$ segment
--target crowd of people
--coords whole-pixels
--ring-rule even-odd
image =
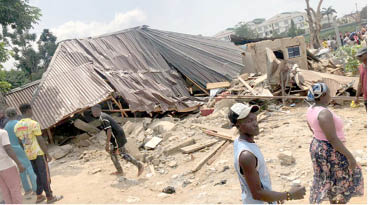
[[[318,83],[313,85],[308,94],[308,101],[313,103],[307,110],[307,124],[314,136],[310,146],[310,154],[314,170],[313,184],[310,188],[309,203],[320,203],[327,198],[332,203],[348,203],[351,197],[364,194],[364,187],[362,170],[351,153],[344,144],[346,140],[343,127],[343,120],[327,107],[331,99],[329,89],[325,83]],[[5,111],[0,111],[0,188],[2,196],[6,204],[20,204],[24,201],[21,189],[22,183],[25,197],[37,196],[35,203],[47,202],[52,203],[61,200],[63,196],[54,195],[51,186],[50,170],[48,164],[53,159],[48,152],[47,146],[43,138],[39,123],[32,119],[33,115],[31,104],[23,104],[18,107],[22,116],[18,116],[15,108],[9,107]],[[259,133],[259,129],[256,114],[260,108],[256,105],[250,106],[240,103],[236,103],[230,108],[229,119],[232,124],[237,127],[240,135],[234,142],[234,166],[241,185],[243,203],[247,203],[282,202],[286,200],[296,200],[304,198],[306,191],[305,187],[294,187],[285,192],[277,192],[272,190],[271,181],[264,158],[254,139]],[[105,149],[110,155],[113,163],[117,171],[111,174],[124,175],[118,156],[136,166],[138,170],[138,176],[143,173],[143,164],[128,153],[124,147],[127,141],[124,131],[112,117],[102,112],[101,105],[96,105],[91,108],[92,115],[100,120],[107,137]],[[358,52],[356,56],[362,63],[359,68],[360,74],[356,103],[359,103],[359,96],[363,94],[365,107],[367,103],[367,75],[366,71],[367,55],[366,47]]]
[[[347,32],[344,34],[340,33],[340,38],[341,44],[342,46],[349,45],[366,45],[366,37],[367,39],[366,32],[367,28],[364,26],[357,32]],[[329,36],[328,38],[323,39],[322,43],[322,47],[324,48],[328,48],[332,50],[336,50],[338,47],[338,41],[337,43],[336,37],[332,36],[334,37]]]

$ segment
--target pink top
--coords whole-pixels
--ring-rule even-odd
[[[320,112],[326,108],[319,106],[312,106],[308,108],[307,113],[307,120],[312,130],[313,130],[314,136],[317,139],[325,141],[328,141],[324,133],[319,124],[319,122],[318,117]],[[346,141],[344,134],[344,129],[343,120],[330,110],[331,114],[332,113],[335,126],[336,130],[337,136],[342,142]]]

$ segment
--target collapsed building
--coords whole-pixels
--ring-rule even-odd
[[[195,87],[206,93],[206,84],[210,82],[228,81],[239,75],[243,67],[241,57],[241,49],[230,43],[211,38],[156,30],[145,27],[138,27],[92,38],[66,40],[59,43],[54,55],[47,70],[40,81],[12,91],[6,95],[6,100],[9,105],[17,107],[22,103],[32,102],[34,113],[34,117],[40,124],[42,130],[47,130],[51,136],[51,129],[76,114],[81,112],[98,103],[112,100],[124,115],[126,111],[163,112],[173,110],[180,112],[185,112],[198,108],[199,104],[192,99],[188,87]],[[185,82],[191,82],[190,86]]]
[[[201,104],[194,96],[209,96],[210,90],[223,87],[229,88],[231,84],[237,84],[228,90],[234,90],[238,85],[238,96],[249,97],[244,95],[250,92],[253,97],[271,97],[279,95],[283,96],[290,95],[290,91],[305,92],[313,82],[323,81],[329,84],[335,93],[348,83],[350,87],[357,88],[358,78],[332,75],[307,70],[307,53],[304,38],[300,37],[279,39],[264,39],[248,40],[240,38],[234,38],[233,43],[219,40],[214,38],[149,29],[146,25],[92,38],[65,40],[59,43],[49,66],[42,79],[11,91],[5,97],[7,104],[17,108],[20,104],[32,102],[34,117],[40,124],[41,128],[49,137],[49,142],[53,142],[53,129],[87,110],[92,106],[99,103],[107,103],[110,112],[116,112],[127,118],[127,112],[133,113],[138,112],[152,113],[169,111],[186,112],[197,110]],[[276,84],[278,89],[265,88],[264,84]],[[295,64],[294,68],[287,67],[285,62]],[[246,44],[245,50],[235,45]],[[286,87],[290,88],[286,95]],[[247,74],[246,78],[240,74]],[[211,83],[215,86],[209,87]]]

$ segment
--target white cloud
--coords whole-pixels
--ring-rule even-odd
[[[141,25],[146,20],[146,16],[140,9],[136,9],[123,13],[117,13],[112,21],[108,22],[103,22],[93,21],[88,23],[79,21],[70,21],[63,24],[55,28],[51,29],[54,32],[58,39],[58,41],[66,39],[80,38],[91,37],[107,33],[122,30],[131,27]]]

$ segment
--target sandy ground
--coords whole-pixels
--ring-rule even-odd
[[[172,168],[165,166],[166,173],[161,174],[157,172],[153,175],[147,165],[143,174],[140,178],[136,178],[137,170],[134,166],[122,161],[121,162],[126,173],[126,178],[109,175],[114,169],[112,162],[102,146],[96,146],[86,149],[90,156],[80,159],[80,154],[84,150],[78,150],[64,158],[51,163],[52,189],[56,195],[63,195],[64,199],[57,203],[185,203],[241,203],[241,194],[239,182],[233,167],[233,148],[231,144],[211,166],[206,165],[200,170],[194,174],[190,173],[192,167],[215,146],[194,153],[192,157],[178,153],[170,158],[175,160],[179,166]],[[307,127],[305,114],[307,107],[303,105],[292,108],[285,109],[281,112],[273,112],[271,117],[259,126],[263,130],[256,140],[264,155],[270,172],[274,191],[286,191],[291,185],[293,180],[299,179],[302,185],[306,186],[308,194],[304,200],[285,202],[289,203],[308,203],[309,191],[313,174],[309,151],[309,145],[312,139],[311,133]],[[363,107],[353,109],[347,106],[342,107],[330,107],[333,111],[344,119],[347,142],[346,146],[351,151],[364,153],[362,158],[366,157],[367,150],[366,123],[366,113]],[[281,166],[276,154],[282,151],[291,151],[296,159],[296,164],[289,166]],[[354,198],[349,203],[367,204],[367,194],[363,196]],[[162,194],[162,189],[169,185],[174,186],[176,190],[176,194]],[[365,191],[366,187],[366,166],[364,166]],[[34,199],[25,201],[25,203],[32,203]],[[180,130],[181,134],[185,137],[185,131]],[[200,132],[197,128],[194,132]],[[366,158],[361,160],[366,162]]]

